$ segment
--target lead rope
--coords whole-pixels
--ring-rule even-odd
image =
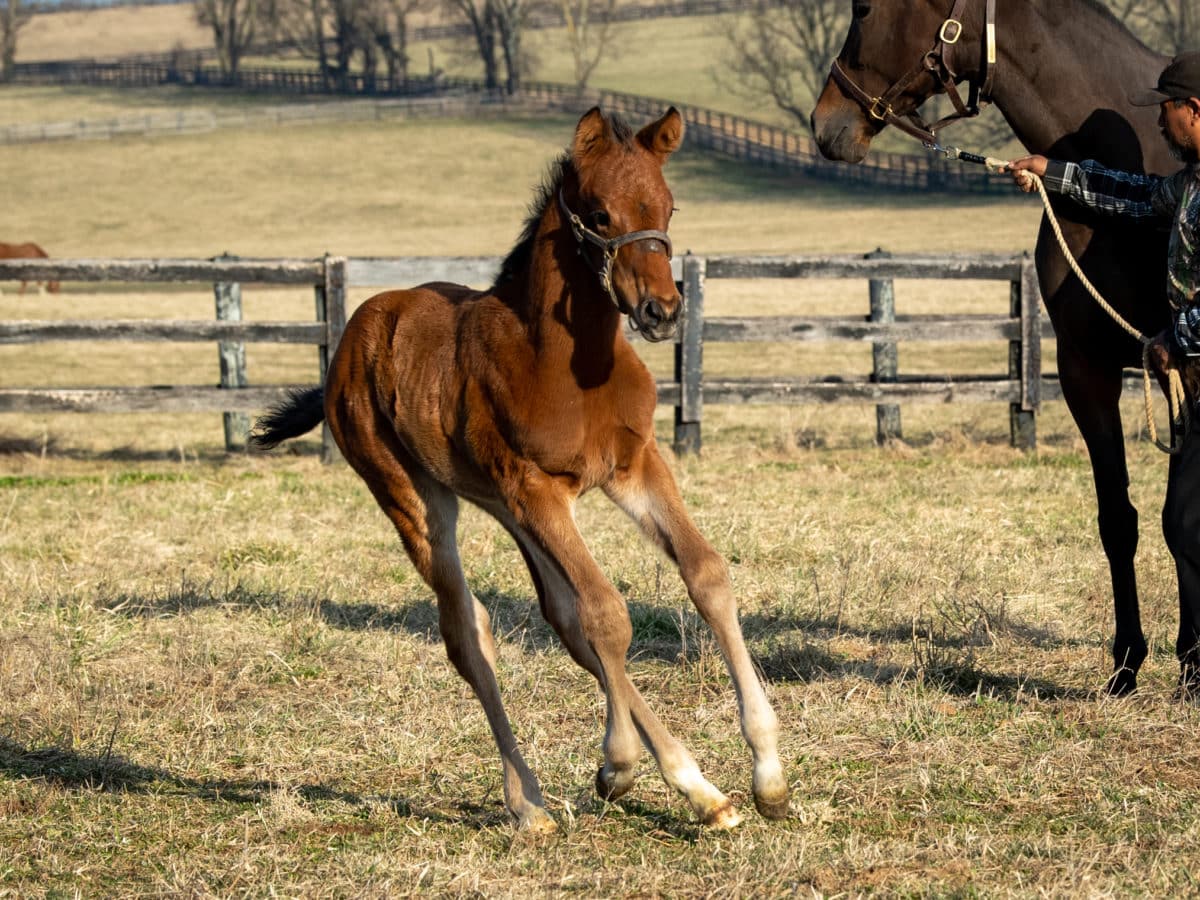
[[[1184,439],[1190,426],[1190,409],[1179,371],[1171,360],[1166,373],[1168,382],[1166,389],[1168,412],[1172,426],[1172,439],[1170,444],[1164,443],[1159,437],[1153,409],[1152,363],[1150,359],[1150,349],[1153,339],[1145,335],[1129,323],[1108,303],[1085,275],[1070,249],[1051,206],[1049,197],[1041,178],[1028,170],[1020,172],[1021,179],[1035,186],[1042,200],[1047,218],[1061,250],[1071,269],[1091,296],[1116,324],[1142,344],[1144,401],[1148,434],[1157,448],[1169,454],[1177,454],[1182,448]],[[945,147],[935,144],[926,144],[927,148],[949,158],[984,165],[991,171],[999,173],[1005,171],[1008,165],[1006,161],[972,154],[954,147]]]

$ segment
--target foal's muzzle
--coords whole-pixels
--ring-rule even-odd
[[[677,297],[669,309],[656,298],[649,297],[640,301],[632,316],[636,328],[648,341],[657,342],[671,338],[675,333],[682,307],[682,301]]]

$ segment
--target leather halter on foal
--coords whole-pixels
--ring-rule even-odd
[[[672,259],[672,243],[666,232],[655,230],[641,230],[627,233],[608,240],[587,227],[579,216],[572,212],[567,205],[560,188],[558,195],[559,206],[568,219],[572,231],[581,253],[585,242],[592,244],[602,250],[603,262],[600,268],[595,269],[602,285],[619,312],[623,312],[612,286],[612,269],[619,249],[628,244],[644,240],[659,240],[665,245],[667,258]],[[630,325],[637,331],[638,325],[635,318],[630,317]]]
[[[956,87],[958,68],[953,61],[954,51],[963,33],[962,15],[969,0],[956,0],[949,17],[942,24],[933,47],[923,55],[919,64],[880,95],[874,96],[852,81],[836,58],[831,67],[831,78],[864,108],[871,119],[894,126],[929,145],[936,144],[936,130],[957,119],[974,117],[980,113],[980,102],[989,103],[996,60],[995,18],[996,0],[986,0],[982,80],[970,80],[968,100],[964,103]],[[928,124],[914,111],[901,116],[893,111],[892,104],[912,83],[927,73],[942,86],[956,111],[932,124]]]

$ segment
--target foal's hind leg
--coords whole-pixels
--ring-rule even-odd
[[[693,603],[713,631],[730,672],[739,706],[742,733],[752,752],[753,766],[752,785],[756,806],[764,817],[775,819],[786,817],[789,807],[789,790],[777,753],[778,722],[750,658],[738,620],[736,606],[725,564],[692,523],[673,478],[656,447],[650,444],[637,462],[605,486],[606,493],[642,527],[677,563]]]
[[[458,672],[467,681],[482,704],[502,760],[505,804],[521,828],[542,832],[554,831],[557,827],[546,811],[538,781],[521,756],[502,702],[495,670],[495,650],[487,611],[472,595],[465,581],[457,551],[455,530],[458,502],[454,494],[418,469],[409,459],[404,467],[392,457],[367,461],[356,457],[352,444],[348,459],[364,478],[382,508],[394,524],[416,569],[437,595],[439,627],[449,657]],[[404,451],[397,445],[392,448],[396,456],[403,458]]]

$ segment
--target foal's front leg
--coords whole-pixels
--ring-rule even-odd
[[[784,819],[789,811],[789,789],[778,758],[777,743],[778,723],[751,661],[738,620],[732,589],[725,563],[694,525],[686,509],[674,479],[654,444],[649,444],[632,466],[619,472],[604,490],[678,565],[692,602],[714,632],[732,679],[739,706],[742,733],[751,750],[753,761],[752,787],[757,809],[765,818]]]
[[[519,496],[510,498],[510,512],[519,532],[532,546],[523,548],[536,579],[547,568],[555,574],[540,586],[556,591],[558,600],[574,600],[574,613],[560,608],[548,617],[576,659],[597,676],[605,692],[607,706],[606,761],[597,778],[597,786],[605,796],[616,797],[630,786],[637,754],[629,744],[632,723],[642,741],[652,753],[667,784],[682,794],[704,825],[728,829],[740,823],[741,817],[727,797],[703,777],[693,757],[656,717],[629,678],[624,665],[633,633],[624,599],[602,573],[579,534],[571,512],[571,500],[550,478],[531,473],[523,481]]]

